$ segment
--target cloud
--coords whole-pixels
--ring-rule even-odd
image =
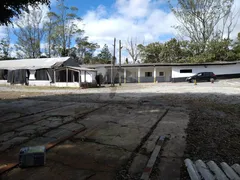
[[[6,30],[6,26],[0,26],[0,39],[5,38],[7,34]]]
[[[166,1],[160,0],[116,0],[115,4],[112,5],[113,9],[108,9],[102,5],[101,5],[94,10],[88,11],[83,17],[83,21],[85,33],[88,36],[90,41],[97,42],[102,48],[104,44],[108,44],[112,52],[113,38],[121,39],[124,46],[127,39],[133,37],[133,38],[137,37],[139,43],[149,43],[155,41],[161,41],[161,37],[168,36],[174,36],[175,30],[171,27],[177,24],[177,21],[172,12],[166,9]],[[128,54],[124,52],[125,56]]]

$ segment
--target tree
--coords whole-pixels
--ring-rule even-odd
[[[99,46],[97,43],[92,43],[88,41],[88,37],[84,37],[82,38],[80,37],[76,39],[77,48],[76,49],[77,54],[80,59],[86,64],[93,63],[93,59],[94,59],[93,55],[97,48],[98,50]]]
[[[40,45],[43,38],[43,29],[41,25],[43,18],[43,14],[41,9],[33,9],[28,13],[23,14],[19,20],[15,23],[17,27],[17,28],[14,32],[14,33],[17,37],[16,48],[20,55],[21,53],[23,57],[30,58],[35,58],[40,57],[41,53],[41,49]]]
[[[10,32],[9,27],[6,27],[6,37],[1,39],[0,42],[0,59],[11,59],[11,52],[12,48],[10,46]]]
[[[55,42],[56,44],[56,40],[57,36],[55,26],[56,28],[57,22],[56,17],[54,13],[50,12],[47,15],[46,20],[45,20],[43,28],[46,36],[45,35],[45,39],[47,43],[47,47],[45,51],[49,58],[51,58],[52,54],[54,55],[56,54],[56,50],[55,50],[53,45],[54,45]]]
[[[69,50],[71,49],[71,45],[73,38],[73,36],[82,35],[83,31],[82,30],[78,28],[78,22],[81,21],[81,18],[77,16],[78,8],[74,7],[70,7],[65,6],[64,1],[65,0],[59,0],[59,2],[57,6],[58,12],[59,13],[51,12],[52,19],[54,16],[56,25],[54,31],[56,36],[54,45],[53,45],[55,50],[56,48],[60,56],[68,56],[69,54]]]
[[[170,40],[165,43],[164,44],[162,50],[161,56],[160,58],[165,62],[171,63],[178,62],[178,60],[182,58],[182,52],[181,45],[179,41],[176,39],[174,38]]]
[[[29,6],[35,7],[41,4],[51,5],[50,4],[50,0],[1,0],[0,3],[0,24],[2,25],[6,25],[12,22],[12,19],[15,15],[16,16],[18,17],[22,12],[27,11],[28,13],[29,9],[28,10]]]
[[[158,42],[154,42],[156,43],[151,43],[145,46],[141,45],[139,45],[140,52],[140,56],[141,56],[143,62],[146,63],[152,63],[163,62],[163,59],[161,58],[163,50],[163,44],[162,44]]]
[[[126,49],[128,53],[132,59],[134,64],[135,64],[138,59],[140,54],[140,49],[139,51],[138,45],[137,38],[133,39],[134,38],[131,38],[127,40],[126,45]]]
[[[105,44],[101,51],[97,56],[98,62],[100,63],[107,64],[111,63],[112,57],[112,55],[109,50],[107,45]]]
[[[204,52],[208,42],[214,39],[223,39],[224,29],[219,28],[219,23],[222,21],[234,20],[230,18],[230,14],[235,0],[178,0],[177,6],[172,6],[169,0],[170,8],[171,6],[172,11],[180,23],[180,25],[176,27],[181,33],[182,35],[190,38],[190,40],[198,44],[198,52],[200,53]]]

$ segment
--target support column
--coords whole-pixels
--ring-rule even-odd
[[[84,78],[85,84],[87,82],[86,79],[86,71],[84,71]]]
[[[75,82],[75,76],[74,75],[75,71],[72,71],[72,74],[73,82]]]
[[[140,66],[138,69],[138,83],[140,83],[141,71]]]
[[[156,83],[156,67],[154,67],[154,83]]]
[[[56,70],[54,70],[54,83],[56,83]]]
[[[66,69],[66,83],[68,87],[68,69]]]
[[[36,70],[28,70],[30,71],[29,80],[36,80],[35,76]]]
[[[80,88],[81,86],[81,71],[79,71],[78,74],[79,86]]]
[[[126,67],[125,69],[124,67],[124,83],[126,83],[127,77]]]

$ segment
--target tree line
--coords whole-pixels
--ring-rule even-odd
[[[15,45],[11,47],[10,31],[10,27],[6,27],[6,34],[8,35],[0,40],[0,53],[1,59],[11,59],[11,52],[14,51],[16,52],[16,58],[20,58],[59,57],[59,56],[63,57],[72,55],[76,57],[84,63],[108,63],[112,60],[112,56],[106,44],[98,54],[94,52],[101,47],[96,43],[90,42],[88,37],[84,35],[84,31],[79,27],[79,23],[83,20],[77,15],[78,11],[78,7],[70,7],[66,6],[64,0],[59,0],[57,6],[57,10],[48,12],[45,17],[42,8],[33,8],[28,11],[28,13],[24,13],[19,16],[19,19],[14,22],[13,32],[17,39]]]
[[[177,0],[177,4],[172,0],[168,0],[169,6],[172,12],[178,21],[178,25],[173,27],[178,31],[178,38],[173,38],[165,43],[155,42],[146,45],[138,42],[137,38],[132,37],[127,39],[124,47],[131,59],[131,61],[126,58],[125,63],[157,62],[176,63],[191,63],[202,62],[225,61],[234,61],[239,59],[240,55],[240,33],[236,39],[231,39],[240,15],[239,11],[234,4],[234,0]],[[85,36],[85,32],[79,27],[79,23],[82,19],[78,15],[78,7],[67,7],[63,0],[59,0],[56,12],[50,12],[44,17],[42,10],[38,8],[32,8],[26,13],[21,14],[19,20],[15,22],[15,28],[13,31],[18,40],[13,48],[10,44],[11,41],[8,27],[7,29],[7,36],[0,41],[0,59],[9,59],[12,50],[14,49],[16,53],[16,58],[38,58],[45,52],[46,57],[67,56],[71,55],[74,56],[84,63],[110,63],[113,58],[106,44],[99,53],[100,46],[96,43],[89,41],[89,37]],[[3,19],[0,17],[0,24],[8,24],[12,20],[8,18]],[[12,9],[18,16],[19,8],[26,9],[25,6],[17,4],[17,10]],[[49,5],[49,0],[36,0],[37,3],[44,3]],[[31,0],[31,5],[34,5],[34,0]],[[18,3],[23,3],[28,1],[18,1]],[[14,14],[9,13],[9,17],[12,17]]]
[[[201,44],[192,41],[182,40],[178,40],[174,38],[164,43],[157,42],[151,43],[145,46],[141,44],[138,45],[138,49],[141,58],[141,62],[148,63],[199,63],[219,61],[236,61],[240,59],[240,32],[238,38],[234,41],[230,39],[218,39],[209,41],[205,44],[204,43],[205,48],[203,52],[199,52],[199,45]]]

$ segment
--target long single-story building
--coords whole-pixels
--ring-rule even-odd
[[[111,83],[112,77],[111,79],[111,74],[113,74],[113,79],[115,83],[119,82],[119,72],[121,72],[121,82],[128,83],[135,83],[158,82],[179,82],[184,81],[188,77],[196,74],[200,72],[213,72],[219,78],[235,78],[240,77],[240,61],[236,61],[234,62],[224,62],[202,63],[154,63],[132,64],[123,64],[120,71],[119,65],[115,65],[115,67],[112,67],[111,64],[103,64],[83,65],[84,67],[89,68],[93,68],[103,75],[105,83]],[[113,73],[110,72],[112,68]]]
[[[0,84],[19,84],[33,86],[45,86],[68,87],[78,87],[84,84],[96,84],[95,78],[98,70],[84,67],[81,67],[78,62],[74,59],[70,57],[60,57],[58,58],[46,58],[30,59],[12,60],[0,61]]]

